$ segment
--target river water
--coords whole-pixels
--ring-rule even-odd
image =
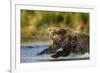
[[[45,62],[58,61],[68,61],[81,60],[89,60],[89,54],[87,53],[83,54],[85,55],[75,54],[71,53],[69,56],[65,57],[60,57],[56,59],[52,58],[51,59],[51,55],[47,55],[37,56],[38,55],[35,55],[44,49],[48,47],[48,44],[34,44],[36,45],[32,44],[23,44],[25,45],[21,45],[21,48],[20,53],[21,51],[20,56],[20,62],[23,63],[28,63],[41,62]]]

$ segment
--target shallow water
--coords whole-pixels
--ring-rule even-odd
[[[89,59],[89,54],[87,53],[83,55],[77,54],[73,54],[73,53],[66,57],[60,57],[56,59],[50,57],[50,55],[45,55],[39,56],[35,55],[44,49],[48,47],[47,43],[46,45],[41,45],[37,44],[39,45],[34,44],[36,45],[32,44],[24,44],[26,45],[21,45],[21,63],[27,63],[38,62],[42,62],[55,61],[64,61],[77,60],[85,60]]]

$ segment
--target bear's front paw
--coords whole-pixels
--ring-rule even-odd
[[[61,56],[62,56],[62,51],[60,51],[55,54],[50,57],[54,58],[57,58]]]
[[[37,56],[43,55],[47,53],[48,49],[44,49],[44,50],[36,54],[39,55]]]
[[[67,56],[71,53],[69,52],[62,50],[64,51],[59,51],[55,54],[50,57],[54,58],[63,57],[65,57]]]
[[[58,55],[53,55],[50,57],[54,58],[58,58],[60,56]]]
[[[41,52],[36,54],[38,56],[43,55],[43,53]]]

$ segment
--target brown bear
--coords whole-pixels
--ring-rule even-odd
[[[52,41],[52,44],[50,46],[39,53],[36,55],[49,54],[54,54],[50,57],[56,58],[60,57],[63,56],[61,57],[67,56],[71,53],[78,53],[83,54],[87,52],[89,52],[89,34],[81,32],[74,32],[72,29],[68,28],[60,28],[57,27],[53,28],[49,28],[48,30],[49,36]],[[60,51],[57,50],[59,49],[62,48],[62,50]]]

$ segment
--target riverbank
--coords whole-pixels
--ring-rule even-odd
[[[50,42],[49,36],[46,35],[42,36],[39,35],[35,36],[27,36],[21,37],[21,42],[22,44],[33,43],[40,43],[38,42],[43,43],[41,42],[46,43]]]

